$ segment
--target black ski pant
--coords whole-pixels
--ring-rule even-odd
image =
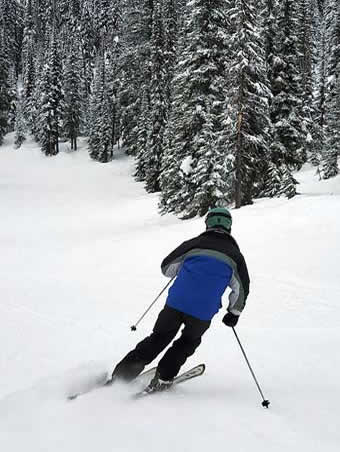
[[[143,371],[145,366],[153,361],[174,339],[182,324],[184,325],[181,335],[171,346],[166,352],[160,361],[157,368],[161,379],[166,380],[170,380],[176,376],[188,357],[192,355],[201,342],[201,338],[204,333],[209,327],[211,322],[202,320],[181,312],[166,305],[160,313],[154,326],[152,334],[137,344],[134,350],[130,351],[117,365],[113,372],[113,378],[120,378],[126,381],[131,381]]]

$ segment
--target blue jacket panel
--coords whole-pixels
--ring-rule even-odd
[[[185,259],[173,284],[169,290],[166,304],[175,309],[203,320],[211,320],[221,307],[221,297],[229,284],[232,277],[233,270],[228,264],[215,258],[208,256],[201,256],[197,255]]]
[[[185,312],[191,313],[202,318],[211,318],[220,306],[220,297],[227,284],[232,291],[229,295],[228,311],[240,316],[244,308],[249,292],[250,281],[246,263],[237,243],[229,233],[219,229],[209,229],[198,236],[184,242],[163,259],[161,266],[162,274],[173,279],[181,274],[179,281],[175,280],[173,287],[169,292],[169,305],[173,305]],[[182,290],[186,295],[189,291],[189,296],[183,296]],[[193,298],[194,294],[197,298],[197,303]],[[183,266],[184,262],[191,265]]]

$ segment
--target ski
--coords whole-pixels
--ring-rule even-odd
[[[111,387],[113,384],[109,375],[106,371],[105,373],[98,376],[95,381],[91,382],[84,388],[67,396],[67,399],[72,401],[79,397],[89,393],[97,389],[107,387]],[[141,380],[143,382],[148,379],[152,379],[156,372],[157,367],[153,367],[143,372],[139,375],[136,378],[133,382],[137,382]]]
[[[184,372],[176,377],[175,378],[172,384],[166,389],[160,390],[162,391],[157,390],[153,390],[149,391],[147,387],[143,390],[137,393],[132,396],[136,399],[138,399],[148,395],[153,394],[160,392],[164,392],[170,390],[175,386],[179,384],[189,380],[196,377],[200,376],[204,373],[205,369],[205,364],[200,364],[189,370]]]

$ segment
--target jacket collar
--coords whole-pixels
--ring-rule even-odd
[[[224,237],[226,240],[230,240],[232,242],[239,248],[237,241],[235,239],[231,234],[224,230],[220,228],[209,228],[201,234],[199,235],[208,234],[217,234]]]

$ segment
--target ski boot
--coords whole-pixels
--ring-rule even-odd
[[[173,383],[173,379],[169,380],[161,380],[158,370],[155,375],[148,385],[145,389],[146,390],[144,391],[148,393],[157,391],[157,392],[166,390],[170,388],[171,387]]]

